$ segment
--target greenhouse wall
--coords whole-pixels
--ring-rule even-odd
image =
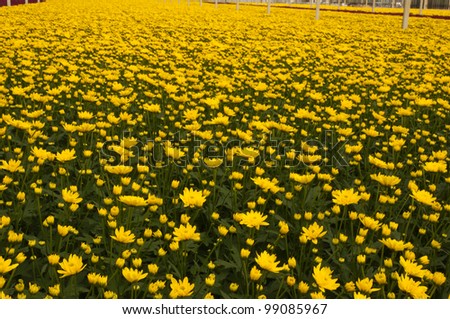
[[[22,4],[26,4],[27,1],[25,0],[10,0],[11,6],[19,5]],[[9,5],[8,4],[8,0],[0,0],[0,7]],[[28,4],[41,2],[45,2],[45,0],[40,0],[42,1],[36,0],[28,0]]]

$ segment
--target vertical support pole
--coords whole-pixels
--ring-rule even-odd
[[[407,29],[408,25],[410,11],[411,5],[411,0],[405,0],[404,5],[403,18],[402,25],[402,29]]]
[[[319,20],[320,16],[320,1],[322,0],[316,0],[316,7],[315,20]]]
[[[7,0],[7,6],[11,6],[11,0]]]
[[[236,0],[236,10],[239,11],[239,0]]]
[[[424,1],[425,0],[420,0],[419,9],[420,7],[419,14],[422,15],[423,15]]]
[[[372,13],[374,13],[375,12],[376,0],[372,0]]]
[[[218,0],[215,0],[215,7],[217,10],[218,4]]]
[[[271,4],[271,0],[268,0],[267,4],[268,2],[267,9],[267,14],[270,14]]]

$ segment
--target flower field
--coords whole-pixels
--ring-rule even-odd
[[[450,294],[450,175],[448,171],[450,119],[450,34],[447,21],[427,18],[411,18],[408,30],[401,30],[401,17],[321,12],[321,20],[314,22],[314,11],[274,8],[269,16],[263,6],[218,6],[194,2],[127,0],[69,1],[49,0],[42,4],[0,8],[0,279],[0,298],[448,298]]]

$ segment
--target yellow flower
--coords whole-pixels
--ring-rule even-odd
[[[411,197],[412,197],[417,201],[425,205],[432,206],[434,206],[436,201],[436,199],[432,194],[425,190],[416,190],[412,189],[411,191],[412,193]]]
[[[381,228],[381,226],[380,222],[368,216],[360,216],[359,218],[361,222],[364,226],[365,227],[372,230],[376,230],[375,231]]]
[[[214,286],[215,282],[216,279],[215,274],[209,274],[208,277],[205,278],[205,284],[210,287]]]
[[[309,184],[317,176],[314,174],[309,174],[301,175],[296,173],[292,173],[292,171],[289,175],[289,179],[293,180],[301,184]]]
[[[300,293],[305,294],[307,293],[310,287],[309,286],[306,282],[302,281],[300,281],[298,285],[298,289]]]
[[[334,204],[346,206],[353,204],[357,204],[361,198],[361,196],[356,192],[352,189],[345,189],[343,190],[336,190],[332,191],[333,200],[332,200]]]
[[[280,182],[275,178],[274,177],[271,181],[269,178],[262,178],[258,176],[259,177],[251,178],[254,183],[261,188],[264,192],[268,192],[269,191],[274,194],[275,194],[280,191],[280,187],[279,187],[276,185]]]
[[[57,161],[64,163],[65,162],[73,160],[76,158],[75,153],[75,149],[66,149],[61,152],[57,152],[56,157]]]
[[[167,156],[174,159],[175,160],[179,159],[184,156],[185,156],[185,152],[182,151],[176,148],[167,145],[166,144],[164,148],[165,152],[166,156]]]
[[[255,266],[254,265],[250,271],[250,280],[254,281],[258,281],[261,277],[262,276],[262,272]]]
[[[337,289],[340,285],[337,281],[339,279],[333,279],[332,276],[333,271],[328,267],[321,267],[321,264],[318,264],[317,266],[313,268],[313,277],[322,292],[325,292],[325,290],[329,290],[332,291]]]
[[[52,153],[42,148],[34,147],[31,150],[31,154],[39,159],[43,160],[40,162],[43,163],[43,161],[48,160],[52,161],[55,159],[55,155]],[[39,160],[38,163],[40,163]]]
[[[182,280],[177,280],[173,278],[171,278],[171,282],[170,286],[171,290],[169,297],[174,299],[176,298],[183,297],[187,297],[192,295],[195,286],[194,284],[190,284],[188,278],[186,277]]]
[[[385,273],[383,272],[379,272],[375,274],[374,277],[376,281],[379,285],[383,285],[387,283],[387,278]]]
[[[0,230],[4,227],[8,226],[10,223],[11,222],[11,218],[7,216],[1,216],[0,219]]]
[[[220,166],[223,162],[223,159],[217,158],[204,158],[203,161],[208,167],[212,168],[216,168]]]
[[[447,171],[447,163],[444,161],[439,161],[437,162],[427,162],[423,165],[423,169],[426,171],[431,172],[437,172],[446,173]]]
[[[353,293],[354,299],[369,299],[371,298],[362,293],[358,292],[355,292]]]
[[[412,297],[415,299],[426,299],[429,297],[426,293],[426,292],[428,288],[424,286],[421,286],[420,283],[415,281],[406,274],[401,276],[398,279],[398,285],[399,289],[407,293]]]
[[[54,297],[56,297],[60,294],[61,290],[60,288],[60,284],[56,284],[52,286],[49,286],[48,291],[49,289],[49,294]]]
[[[134,269],[126,267],[122,269],[122,274],[127,281],[131,283],[135,283],[147,277],[148,273],[144,273],[143,270]]]
[[[79,203],[84,199],[80,197],[79,196],[78,192],[74,192],[69,189],[66,188],[62,190],[62,196],[64,201],[68,203],[72,203],[77,204]]]
[[[366,277],[367,278],[361,279],[358,278],[358,279],[356,283],[356,287],[362,292],[367,294],[371,294],[373,292],[378,291],[381,289],[379,288],[372,288],[373,284],[373,279],[370,279]]]
[[[127,205],[132,206],[148,206],[149,204],[147,200],[139,196],[134,196],[126,195],[128,196],[123,195],[125,196],[119,196],[119,201]]]
[[[204,203],[206,200],[206,198],[201,191],[194,190],[193,188],[187,189],[189,188],[185,188],[182,195],[181,193],[179,196],[180,198],[184,204],[184,207],[188,207],[192,208],[197,207],[202,207]]]
[[[327,232],[328,231],[323,231],[324,227],[317,224],[317,222],[315,222],[307,228],[306,227],[302,227],[302,235],[307,237],[307,239],[312,241],[315,244],[319,243],[317,239],[323,237]]]
[[[9,259],[5,260],[1,255],[0,257],[0,274],[5,274],[18,267],[19,266],[18,262],[17,264],[11,264],[13,260]]]
[[[274,273],[278,273],[284,269],[284,267],[278,267],[279,261],[276,261],[277,257],[275,254],[270,254],[266,251],[264,251],[260,254],[257,254],[257,258],[255,258],[256,263],[261,267],[261,268]]]
[[[59,263],[60,257],[60,256],[56,254],[52,254],[48,256],[47,257],[48,261],[51,265],[55,265]]]
[[[235,283],[231,283],[229,286],[230,291],[235,292],[239,289],[239,284]]]
[[[435,272],[432,279],[435,284],[439,286],[443,285],[446,281],[446,279],[445,275],[441,272]]]
[[[131,166],[119,165],[115,165],[117,166],[105,166],[104,169],[108,172],[112,174],[123,175],[125,175],[133,171],[133,167]]]
[[[200,233],[196,233],[196,226],[193,226],[188,223],[185,225],[180,225],[180,227],[174,229],[173,233],[175,242],[176,241],[180,241],[189,240],[200,241]]]
[[[423,266],[415,263],[409,260],[407,260],[402,256],[400,256],[400,264],[404,269],[406,273],[410,276],[419,277],[417,278],[422,278],[425,276],[426,272],[423,268]]]
[[[21,161],[19,160],[10,159],[9,161],[1,160],[2,164],[0,167],[0,169],[2,169],[8,171],[12,173],[17,172],[23,172],[25,171],[24,167],[21,166]]]
[[[110,237],[119,242],[127,244],[135,241],[135,235],[129,230],[125,231],[124,227],[122,225],[119,229],[115,229],[115,236],[110,235],[112,236]]]
[[[63,259],[63,261],[59,264],[62,269],[57,271],[60,275],[61,274],[60,278],[64,278],[65,277],[74,275],[82,271],[86,266],[87,265],[83,265],[82,258],[82,257],[72,254],[71,254],[68,259]]]
[[[238,218],[240,219],[240,224],[246,226],[250,228],[255,228],[259,231],[260,226],[266,226],[270,224],[264,221],[267,219],[267,215],[263,215],[261,212],[251,210],[251,211],[244,214],[244,213],[239,214]]]
[[[15,233],[15,232],[11,230],[9,231],[8,232],[8,239],[7,237],[8,242],[13,243],[20,243],[23,239],[23,233]]]
[[[396,185],[401,182],[401,179],[399,177],[395,176],[384,175],[379,173],[377,175],[373,174],[369,175],[371,179],[376,181],[382,185],[385,186],[391,187]]]
[[[107,285],[108,276],[104,276],[100,274],[94,273],[89,273],[87,276],[88,282],[93,285],[97,285],[102,287],[106,287]]]
[[[397,240],[390,238],[386,238],[388,239],[384,239],[378,240],[382,243],[387,247],[392,250],[397,251],[402,251],[409,247],[409,245],[404,243],[405,242],[401,240]]]

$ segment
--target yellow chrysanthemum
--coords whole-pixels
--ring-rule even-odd
[[[334,204],[345,206],[353,204],[357,204],[361,198],[361,195],[360,195],[352,189],[345,189],[343,190],[336,190],[332,191],[333,200],[332,200]]]
[[[328,231],[324,231],[324,227],[317,224],[317,222],[312,223],[314,224],[308,226],[308,228],[304,227],[302,227],[302,236],[306,236],[307,240],[309,240],[316,244],[318,243],[318,238],[320,238],[324,236],[327,232]]]
[[[1,255],[0,257],[0,274],[5,274],[13,270],[19,266],[19,264],[18,263],[14,264],[12,264],[12,260],[11,259],[7,259],[5,260]]]
[[[270,272],[277,273],[285,269],[283,268],[285,267],[278,267],[279,262],[281,261],[276,261],[277,257],[275,254],[270,254],[266,251],[263,251],[261,254],[257,254],[257,256],[255,259],[255,261],[261,268],[266,270]]]
[[[246,226],[250,228],[254,228],[258,230],[259,230],[261,226],[267,226],[270,224],[265,221],[267,219],[267,215],[264,215],[260,212],[251,210],[250,212],[244,213],[239,214],[240,224]]]
[[[337,283],[338,279],[336,279],[332,278],[332,275],[333,271],[328,267],[321,267],[321,264],[319,264],[313,268],[313,277],[317,284],[319,288],[324,293],[326,289],[332,291],[337,289],[340,285],[341,284]]]
[[[191,296],[193,292],[195,285],[189,283],[189,279],[186,277],[182,280],[177,280],[173,278],[171,278],[171,285],[170,283],[171,292],[169,293],[169,297],[175,299],[175,298],[186,297]]]
[[[187,189],[189,188],[185,188],[182,195],[181,193],[179,196],[180,198],[184,204],[184,207],[188,207],[193,208],[198,207],[202,207],[204,203],[206,200],[206,198],[201,191],[194,190],[193,188]]]
[[[125,196],[119,196],[119,201],[127,205],[132,206],[148,206],[149,204],[147,200],[146,199],[139,196],[123,195]]]
[[[116,241],[127,244],[135,241],[135,235],[129,230],[125,231],[125,229],[122,225],[118,230],[116,227],[115,232],[115,236],[111,235],[111,238],[115,240]]]
[[[199,241],[200,239],[200,233],[196,233],[196,226],[193,226],[188,223],[185,225],[179,225],[181,226],[175,228],[173,232],[175,242],[176,241],[183,241],[188,240]]]
[[[62,269],[57,271],[57,272],[62,275],[59,277],[63,278],[69,276],[75,275],[83,270],[86,266],[87,265],[83,265],[82,258],[83,257],[76,255],[72,254],[67,258],[69,259],[63,259],[63,261],[59,264],[61,268]]]

